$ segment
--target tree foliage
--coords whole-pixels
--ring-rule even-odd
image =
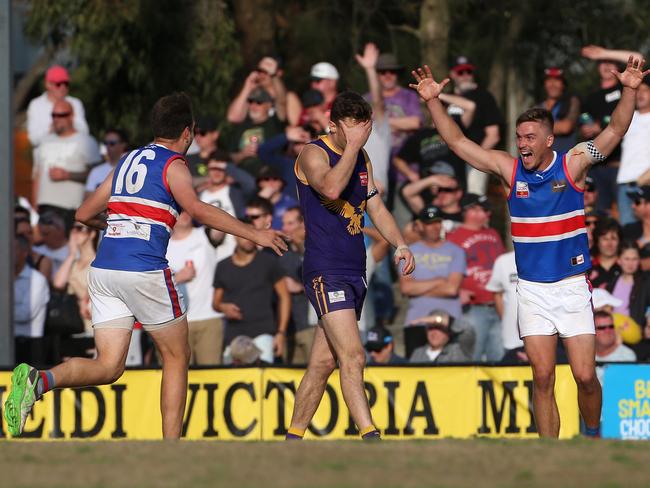
[[[73,93],[84,101],[88,120],[94,134],[111,126],[125,127],[136,143],[146,142],[151,138],[148,115],[152,105],[162,95],[181,90],[188,92],[193,99],[196,112],[223,113],[228,102],[228,88],[240,63],[240,59],[234,35],[234,24],[224,2],[205,0],[196,1],[160,0],[68,0],[64,2],[51,2],[47,0],[32,0],[26,31],[33,39],[56,48],[67,48],[76,59],[78,66],[72,73]]]

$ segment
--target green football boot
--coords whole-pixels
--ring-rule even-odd
[[[37,385],[40,379],[38,370],[25,363],[21,363],[13,370],[11,391],[10,392],[4,406],[4,416],[8,426],[9,431],[13,437],[17,437],[21,435],[27,418],[35,402],[39,399],[37,396]]]

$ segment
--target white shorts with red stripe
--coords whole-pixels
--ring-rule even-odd
[[[570,277],[560,281],[551,283],[533,282],[519,279],[516,287],[519,334],[521,338],[528,336],[557,334],[561,337],[570,337],[585,334],[595,334],[595,329],[592,302],[591,285],[583,275]]]
[[[143,272],[112,270],[91,267],[88,276],[88,283],[92,314],[92,323],[94,327],[109,322],[121,322],[117,319],[133,317],[137,321],[146,329],[150,327],[165,324],[181,318],[186,312],[186,308],[183,297],[177,287],[170,269]]]

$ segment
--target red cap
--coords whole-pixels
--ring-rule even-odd
[[[550,78],[555,78],[564,79],[564,77],[563,70],[557,67],[549,67],[544,70],[544,73],[545,77]]]
[[[69,81],[70,79],[68,72],[65,68],[59,65],[54,65],[47,70],[45,77],[46,81],[56,83]]]
[[[476,68],[466,56],[458,56],[454,61],[451,68],[452,71],[457,72],[463,70],[467,70],[474,71]]]

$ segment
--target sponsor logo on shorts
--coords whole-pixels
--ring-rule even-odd
[[[584,263],[584,255],[582,254],[579,255],[571,258],[571,264],[574,266],[579,265]]]
[[[520,181],[516,181],[516,185],[515,194],[516,198],[529,198],[529,192],[528,183],[526,182]]]
[[[360,181],[362,186],[367,186],[368,184],[368,173],[364,171],[359,173]]]
[[[341,302],[345,301],[345,292],[341,290],[342,291],[336,291],[328,292],[328,299],[330,303],[334,303]]]

